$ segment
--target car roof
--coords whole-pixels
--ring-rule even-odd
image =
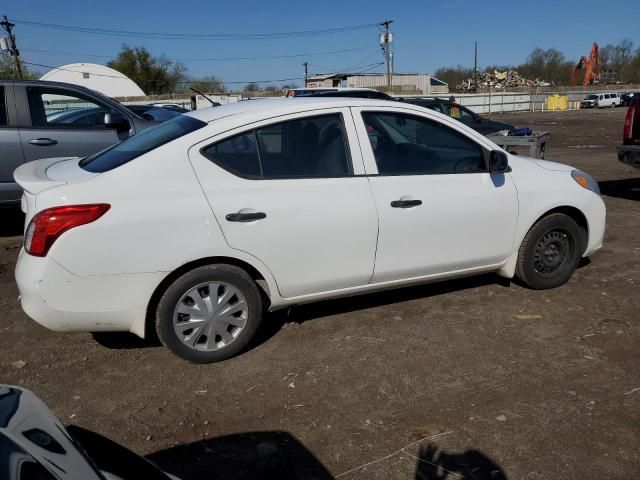
[[[365,99],[353,97],[296,97],[295,99],[289,98],[268,99],[259,101],[242,101],[215,107],[209,107],[182,114],[207,122],[211,122],[226,117],[236,115],[268,113],[270,117],[318,109],[348,107],[399,106],[399,102],[380,99]],[[411,104],[404,103],[403,106],[411,108]]]

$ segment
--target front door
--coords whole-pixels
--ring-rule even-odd
[[[425,115],[401,109],[386,108],[373,110],[353,109],[363,149],[363,155],[380,218],[380,228],[373,283],[486,268],[505,262],[513,250],[517,218],[517,193],[509,174],[489,174],[485,163],[489,152],[452,120],[448,124]]]
[[[20,134],[25,160],[29,161],[45,158],[71,156],[83,157],[92,154],[118,142],[129,134],[105,126],[105,116],[110,110],[108,106],[100,104],[97,100],[71,90],[55,87],[27,87],[16,94],[26,96],[29,110],[24,122],[20,123]]]
[[[367,178],[363,177],[364,169],[349,109],[329,109],[288,116],[237,129],[190,148],[190,159],[228,244],[233,248],[253,255],[269,268],[283,297],[293,297],[368,284],[373,272],[378,220]]]

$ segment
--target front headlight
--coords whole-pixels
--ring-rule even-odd
[[[600,191],[599,186],[595,179],[589,175],[579,170],[574,170],[570,173],[575,182],[579,184],[580,186],[597,194],[600,195]]]

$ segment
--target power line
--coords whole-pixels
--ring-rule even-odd
[[[320,66],[319,68],[321,68],[328,72],[347,73],[351,71],[356,70],[364,65],[365,67],[372,64],[363,65],[373,57],[379,54],[379,50],[377,49],[362,60],[355,64],[349,67],[341,68],[328,68]]]
[[[290,77],[292,78],[271,79],[267,80],[233,81],[223,81],[223,83],[233,85],[233,84],[264,83],[283,82],[288,81],[301,80],[305,77]],[[75,70],[62,67],[57,67],[36,63],[23,61],[22,63],[34,66],[67,71],[77,73],[87,73],[80,70]],[[351,73],[355,75],[369,71],[385,63],[381,62],[364,66],[369,68],[356,72]],[[109,78],[124,79],[120,76],[95,73],[90,73],[90,75]],[[197,83],[201,81],[197,80],[181,80],[174,82],[177,84],[188,84]],[[141,82],[163,82],[166,80],[150,79],[137,79]]]
[[[282,82],[287,81],[300,80],[304,77],[293,77],[291,78],[263,80],[239,81],[222,81],[226,84],[236,84],[259,83]],[[77,73],[87,73],[80,70],[75,70],[63,67],[58,67],[30,62],[22,62],[29,65],[30,65],[57,70],[62,70]],[[123,79],[123,76],[111,75],[88,72],[93,76]],[[199,83],[199,80],[180,80],[173,83],[184,84]],[[166,80],[152,79],[137,79],[137,81],[144,82],[166,82]]]
[[[175,59],[178,61],[232,61],[273,59],[286,58],[292,58],[327,55],[359,51],[365,50],[369,50],[370,46],[362,47],[322,52],[301,53],[295,54],[268,56],[242,57],[216,57],[208,58],[196,57],[192,58],[188,57]],[[38,49],[21,49],[24,51],[43,53],[67,55],[92,57],[101,58],[116,58],[118,54],[108,55],[95,54],[75,52],[66,52]]]
[[[183,33],[149,32],[134,31],[88,27],[48,23],[25,20],[16,20],[15,22],[24,26],[28,26],[58,30],[110,36],[158,39],[183,40],[255,40],[295,38],[326,35],[376,28],[378,24],[374,23],[314,30],[283,32],[269,32],[238,34],[224,33],[216,33],[212,34],[202,33]]]

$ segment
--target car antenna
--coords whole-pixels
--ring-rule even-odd
[[[220,105],[216,102],[215,102],[202,92],[192,87],[189,87],[190,89],[191,90],[205,98],[208,101],[215,107]]]

